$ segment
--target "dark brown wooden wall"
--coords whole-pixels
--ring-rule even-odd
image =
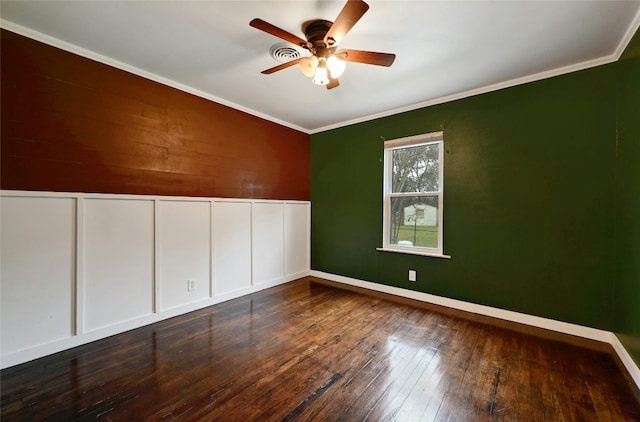
[[[1,166],[0,187],[5,189],[224,197],[309,200],[309,135],[120,70],[3,30],[1,36]]]

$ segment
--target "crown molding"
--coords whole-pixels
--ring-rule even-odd
[[[624,35],[614,53],[615,60],[618,60],[622,55],[636,33],[640,27],[640,8],[636,14],[631,24]]]
[[[243,106],[194,88],[160,76],[86,49],[0,18],[0,27],[10,31],[61,49],[102,63],[206,99],[307,134],[313,134],[369,121],[423,108],[491,92],[574,72],[614,62],[619,59],[636,32],[640,27],[640,10],[638,10],[631,24],[613,53],[609,55],[594,59],[489,85],[396,108],[312,129],[302,127]]]
[[[495,91],[566,74],[614,62],[619,58],[614,54],[607,56],[534,74],[466,91],[421,102],[361,117],[355,119],[310,130],[310,133],[313,134],[351,125],[386,117],[402,113],[449,102],[470,97]]]
[[[0,18],[0,28],[13,32],[26,37],[60,49],[116,68],[127,72],[197,96],[237,110],[272,122],[304,133],[309,134],[309,130],[304,128],[232,102],[167,78],[155,74],[103,55],[31,29]]]

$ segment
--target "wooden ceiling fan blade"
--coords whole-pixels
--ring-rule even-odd
[[[295,65],[299,63],[301,59],[302,58],[299,58],[279,65],[262,71],[261,73],[264,74],[271,74],[278,71]]]
[[[388,67],[392,65],[395,59],[395,54],[355,50],[339,50],[336,54],[348,62],[355,62],[376,65]]]
[[[312,48],[312,44],[305,40],[280,28],[277,27],[261,19],[255,18],[250,22],[250,26],[275,36],[291,43],[302,47],[308,49]]]
[[[365,13],[369,8],[368,4],[361,0],[348,0],[324,38],[325,45],[334,46],[340,42]]]
[[[337,87],[341,84],[339,84],[339,80],[336,78],[329,78],[329,82],[326,86],[326,88],[329,90]]]

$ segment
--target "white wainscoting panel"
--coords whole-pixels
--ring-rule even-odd
[[[214,202],[213,211],[213,240],[214,296],[220,296],[239,291],[245,290],[251,287],[251,203],[243,202]]]
[[[84,331],[88,332],[125,321],[151,314],[153,310],[154,233],[154,202],[149,200],[93,199],[84,199],[84,206],[84,283],[83,287]]]
[[[290,276],[305,273],[310,267],[310,205],[307,203],[285,203],[284,208],[285,257],[285,275]]]
[[[266,200],[81,193],[12,191],[2,190],[0,194],[0,306],[0,367],[4,368],[189,312],[302,277],[309,273],[310,253],[310,203],[303,201]],[[195,289],[189,291],[188,280],[195,280]]]
[[[252,209],[252,263],[253,284],[257,285],[274,282],[284,279],[284,205],[281,203],[254,203]]]
[[[5,196],[0,200],[1,228],[0,234],[1,268],[0,277],[1,299],[1,344],[2,356],[25,349],[49,343],[75,334],[75,226],[76,202],[75,198],[19,197]]]
[[[160,310],[168,309],[205,299],[210,296],[210,206],[211,202],[169,201],[159,201],[158,264],[159,297]],[[189,279],[195,281],[195,289],[190,291],[187,287]]]

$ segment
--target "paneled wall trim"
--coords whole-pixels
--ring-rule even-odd
[[[280,284],[308,275],[310,270],[310,202],[303,201],[44,192],[1,190],[0,197],[1,368],[7,367]]]

